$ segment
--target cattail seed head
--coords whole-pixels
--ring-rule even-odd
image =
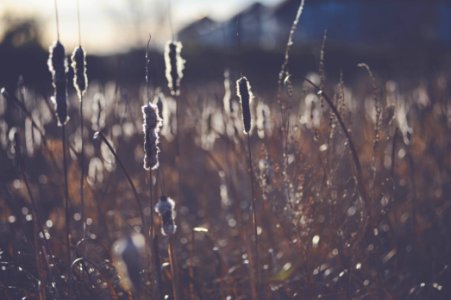
[[[74,70],[74,76],[73,83],[78,95],[80,101],[83,94],[84,94],[87,88],[88,80],[86,72],[86,56],[85,52],[81,46],[78,46],[74,51],[72,55],[72,67]]]
[[[160,215],[163,224],[161,230],[162,234],[167,236],[174,235],[176,231],[177,226],[176,226],[174,221],[175,217],[175,201],[170,198],[166,196],[161,196],[158,202],[155,207],[155,211]]]
[[[67,110],[67,98],[66,81],[67,65],[65,55],[65,50],[63,45],[58,41],[49,49],[49,55],[48,64],[49,70],[52,75],[53,86],[55,90],[52,100],[55,106],[56,114],[58,122],[58,126],[64,125],[69,120]]]
[[[166,44],[164,58],[165,56],[165,72],[166,78],[168,82],[168,87],[171,92],[171,95],[176,96],[180,95],[180,82],[183,76],[183,72],[185,61],[180,55],[182,47],[182,43],[173,41]]]
[[[224,91],[225,89],[223,100],[224,110],[227,115],[228,115],[232,112],[232,108],[231,97],[232,96],[231,89],[230,78],[230,74],[228,70],[225,70],[224,73]]]
[[[155,97],[153,103],[157,106],[158,110],[158,116],[159,116],[162,121],[163,119],[163,109],[165,98],[164,99],[164,94],[160,91],[158,91]]]
[[[271,125],[270,112],[271,112],[269,108],[265,103],[261,102],[260,101],[257,105],[256,110],[256,122],[257,133],[259,137],[259,138],[264,139],[265,135],[269,135],[271,132],[272,127]]]
[[[105,125],[105,103],[106,101],[104,95],[100,93],[96,93],[94,96],[92,104],[91,113],[92,111],[91,122],[91,127],[93,131],[97,131],[103,129]]]
[[[9,136],[9,141],[12,146],[12,152],[14,155],[16,159],[16,161],[20,161],[20,156],[22,151],[21,149],[20,136],[18,128],[14,127],[12,127],[9,131],[8,138]]]
[[[161,119],[158,112],[158,107],[152,103],[148,103],[147,105],[142,106],[142,110],[144,122],[143,121],[144,143],[144,150],[145,154],[144,159],[144,164],[143,166],[145,170],[153,170],[157,168],[159,164],[158,159],[159,147],[158,149],[159,136],[159,132],[161,125]]]
[[[250,104],[251,100],[252,102],[253,95],[251,89],[251,87],[247,78],[243,76],[241,78],[237,80],[237,95],[240,99],[242,107],[242,112],[244,128],[244,133],[248,134],[251,132],[252,126]]]

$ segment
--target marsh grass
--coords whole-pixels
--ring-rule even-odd
[[[442,77],[430,78],[413,89],[407,89],[402,78],[385,82],[376,65],[362,75],[363,80],[348,84],[342,71],[337,82],[326,73],[328,61],[325,32],[319,51],[318,74],[299,75],[290,73],[294,36],[304,5],[302,0],[288,38],[276,90],[263,93],[258,83],[253,84],[259,104],[253,109],[248,83],[240,94],[245,105],[242,119],[231,81],[238,73],[232,68],[209,83],[195,84],[186,79],[182,97],[173,94],[175,85],[161,90],[150,77],[153,59],[148,49],[145,58],[146,86],[128,86],[118,80],[111,83],[92,83],[79,97],[80,105],[67,104],[70,114],[80,108],[80,128],[67,122],[64,106],[53,107],[47,96],[28,89],[22,82],[18,91],[3,89],[0,107],[0,162],[6,171],[0,173],[0,298],[11,299],[193,299],[288,299],[294,298],[361,299],[446,299],[450,295],[449,220],[449,111],[446,100],[449,90]],[[160,129],[159,169],[150,161],[143,173],[143,158],[158,153],[144,145],[140,105],[151,100],[165,123],[150,130]],[[42,136],[42,144],[29,151],[20,150],[22,142],[13,127],[31,129]],[[174,204],[155,212],[154,206],[161,195],[177,195],[177,220]],[[132,255],[114,255],[117,242],[130,247]],[[70,215],[69,206],[82,205],[82,216]],[[77,221],[83,224],[82,238],[74,245],[69,244],[80,234]],[[96,132],[97,142],[82,138]],[[58,84],[56,99],[61,100],[62,85]],[[169,78],[180,88],[172,70]],[[83,125],[84,118],[92,120],[92,126]],[[256,135],[250,133],[254,122],[257,126]],[[130,284],[122,285],[127,275]],[[256,109],[259,121],[253,120]],[[60,120],[61,132],[55,124]]]

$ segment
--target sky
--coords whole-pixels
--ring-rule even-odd
[[[88,52],[102,54],[111,53],[127,49],[131,46],[141,46],[146,43],[148,35],[151,34],[153,42],[160,44],[171,37],[171,26],[175,29],[180,28],[194,20],[205,16],[209,16],[217,20],[223,20],[254,2],[253,0],[121,0],[79,0],[81,26],[81,41]],[[0,18],[6,15],[10,17],[19,18],[30,16],[37,18],[43,34],[43,43],[49,44],[56,39],[56,29],[54,0],[0,0]],[[77,0],[57,0],[60,29],[60,38],[64,45],[71,47],[78,44]],[[269,5],[274,5],[282,0],[260,0],[259,2]]]

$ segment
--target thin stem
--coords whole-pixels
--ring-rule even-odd
[[[146,91],[147,101],[150,101],[150,74],[149,70],[150,60],[150,48],[151,36],[149,33],[149,38],[147,42],[146,48],[145,61],[145,75],[146,87]]]
[[[168,252],[169,260],[171,269],[172,277],[173,298],[175,300],[179,299],[178,294],[177,276],[175,263],[176,263],[173,243],[173,239],[171,236],[169,239]]]
[[[80,173],[81,171],[80,178],[80,193],[81,209],[82,231],[82,237],[85,238],[86,236],[86,218],[85,214],[84,191],[84,177],[85,171],[84,167],[85,167],[84,144],[84,129],[83,106],[83,97],[84,96],[80,95],[80,127],[81,143],[80,164],[81,164],[80,169],[81,167]]]
[[[189,249],[188,248],[189,253],[189,264],[188,268],[189,280],[189,291],[190,299],[196,299],[194,289],[194,271],[193,267],[194,257],[194,246],[195,236],[195,232],[193,229],[190,236]]]
[[[397,141],[399,133],[398,129],[399,128],[395,127],[395,131],[393,136],[391,154],[391,162],[390,171],[393,187],[394,185],[394,176],[396,161],[396,155]]]
[[[66,224],[65,228],[66,234],[67,260],[68,266],[69,294],[71,290],[70,285],[70,275],[71,258],[70,235],[70,213],[68,187],[68,179],[67,162],[66,135],[66,127],[63,123],[62,128],[62,137],[61,135],[63,150],[63,161],[64,183],[64,190],[65,212],[65,218]]]
[[[170,29],[171,33],[172,41],[175,41],[175,36],[173,27],[172,16],[172,1],[170,0],[168,2],[168,17]]]
[[[360,194],[364,201],[366,208],[367,214],[364,226],[362,228],[361,233],[364,233],[368,224],[370,221],[367,219],[371,219],[371,206],[363,179],[362,169],[358,155],[349,131],[346,126],[340,114],[328,95],[322,90],[317,85],[307,78],[303,79],[316,89],[317,93],[322,95],[326,101],[333,113],[336,117],[342,130],[344,133],[348,142],[351,152],[356,172],[357,182]]]
[[[181,102],[179,101],[177,96],[175,96],[176,100],[175,112],[176,116],[176,156],[177,162],[178,162],[180,154],[180,141],[181,125],[181,121],[180,110],[179,106],[181,106]]]
[[[154,225],[152,234],[153,236],[152,242],[153,258],[154,266],[156,274],[156,278],[158,291],[157,299],[163,299],[164,296],[164,292],[162,284],[161,267],[159,251],[159,247],[158,236],[156,233],[155,227]]]
[[[165,194],[165,186],[164,177],[164,173],[161,169],[161,172],[159,167],[157,174],[157,177],[158,185],[160,188],[160,192],[161,194]]]
[[[48,151],[51,160],[56,170],[58,168],[55,157],[50,149],[46,136],[45,136],[43,128],[40,127],[34,119],[31,113],[26,107],[17,97],[12,94],[10,94],[5,88],[1,88],[1,93],[6,99],[10,101],[14,104],[22,111],[23,111],[30,120],[34,129],[36,129],[41,137],[43,143]]]
[[[153,189],[152,187],[153,183],[152,170],[149,170],[149,188],[150,206],[150,223],[149,230],[151,234],[153,233],[154,225],[153,210],[154,204],[153,193]]]
[[[288,158],[286,153],[289,133],[289,119],[286,113],[286,107],[287,103],[282,103],[282,86],[285,79],[289,74],[288,69],[289,62],[290,56],[290,52],[294,44],[294,37],[304,8],[305,0],[301,0],[291,27],[286,45],[284,56],[284,60],[281,66],[279,74],[278,83],[278,88],[277,92],[276,101],[278,105],[281,118],[281,134],[283,169],[284,177],[286,177],[288,164],[287,161]],[[285,190],[287,192],[286,197],[286,201],[290,204],[290,197],[288,191],[289,188],[288,181],[284,178]]]
[[[114,149],[110,143],[106,138],[104,134],[100,131],[99,131],[94,135],[100,137],[102,141],[106,144],[108,148],[115,158],[126,177],[133,192],[134,196],[135,199],[137,203],[140,216],[142,223],[143,228],[143,232],[145,232],[148,228],[146,223],[142,205],[137,191],[135,186],[125,167]],[[149,236],[148,234],[143,234],[146,238],[148,245],[150,245]]]
[[[46,242],[46,238],[44,230],[43,230],[37,214],[37,207],[35,203],[34,197],[32,195],[30,186],[24,170],[23,165],[21,169],[22,177],[24,182],[30,199],[32,210],[33,218],[34,244],[35,250],[37,271],[39,275],[40,281],[43,281],[39,286],[39,298],[40,300],[44,299],[45,291],[45,276],[43,276],[41,266],[39,252],[39,240],[38,242],[39,235],[39,231],[43,236],[44,241]],[[47,264],[47,270],[50,272],[49,264],[47,258],[46,252],[45,245],[41,245],[42,249],[42,253]]]
[[[77,0],[77,14],[78,30],[78,38],[79,46],[81,46],[81,30],[80,13],[80,9],[79,0]]]
[[[59,24],[59,20],[58,7],[57,0],[54,0],[54,4],[55,14],[56,22],[57,38],[58,42],[60,39],[60,35]]]
[[[416,189],[417,191],[415,178],[416,170],[414,160],[410,150],[410,149],[409,145],[406,152],[407,154],[406,156],[410,171],[409,174],[410,174],[410,178],[412,190],[411,194],[411,208],[412,230],[412,235],[413,235],[412,239],[413,243],[415,241],[417,224],[416,219],[416,214],[417,216],[416,209],[417,204],[416,197]]]
[[[258,248],[258,241],[257,220],[256,205],[254,183],[254,173],[253,169],[251,149],[250,136],[251,135],[247,134],[247,147],[248,153],[249,173],[251,184],[251,200],[252,216],[252,220],[254,240],[255,244],[254,245],[254,264],[256,280],[254,278],[253,289],[253,296],[258,298],[260,281],[259,253]]]
[[[152,243],[151,245],[152,249],[153,265],[154,263],[155,276],[157,288],[155,291],[157,295],[155,299],[161,299],[165,292],[162,290],[160,266],[159,251],[158,242],[156,237],[156,233],[154,223],[154,213],[153,209],[154,205],[154,200],[153,184],[152,169],[149,172],[149,183],[150,205],[150,221],[149,232],[151,239]]]

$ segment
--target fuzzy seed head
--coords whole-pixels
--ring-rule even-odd
[[[58,127],[66,124],[69,119],[67,109],[67,97],[66,82],[67,64],[65,56],[65,50],[63,46],[58,40],[54,45],[50,47],[49,52],[48,64],[49,70],[52,75],[52,83],[55,90],[53,95],[52,100],[55,106],[55,109],[58,122]]]
[[[266,136],[264,135],[270,134],[271,130],[270,110],[268,106],[262,102],[257,103],[256,111],[256,124],[257,132],[258,136],[262,139]]]
[[[175,234],[177,227],[174,222],[175,216],[175,201],[170,198],[166,196],[161,196],[158,202],[155,207],[155,211],[159,214],[162,219],[163,226],[161,230],[163,235],[169,236]]]
[[[171,95],[176,96],[180,95],[180,83],[183,76],[183,72],[185,61],[180,55],[182,47],[181,42],[177,42],[173,41],[166,44],[164,56],[165,58],[165,72],[166,78],[168,82],[168,87],[171,93]]]
[[[144,143],[144,150],[145,154],[144,159],[144,164],[143,166],[145,170],[151,170],[157,169],[159,165],[158,156],[159,150],[158,146],[159,140],[159,133],[162,122],[158,112],[158,108],[155,104],[149,103],[146,105],[142,106],[142,110],[144,122],[143,121]]]
[[[103,129],[105,125],[105,103],[106,101],[104,95],[100,93],[96,93],[93,99],[91,111],[92,111],[91,122],[91,126],[93,131],[97,131]]]
[[[162,92],[158,92],[153,101],[156,106],[157,106],[158,110],[158,116],[159,116],[162,121],[163,119],[163,112],[164,100],[165,100],[164,96]],[[164,126],[162,122],[160,127]]]
[[[244,133],[248,134],[251,132],[252,128],[252,122],[250,106],[250,102],[252,101],[253,97],[253,96],[249,82],[246,77],[242,76],[241,78],[237,80],[237,95],[240,99],[240,100],[242,107],[242,113],[244,128]]]
[[[81,46],[78,46],[74,51],[72,55],[72,67],[74,70],[74,76],[73,83],[78,95],[78,96],[81,101],[81,98],[85,92],[87,88],[88,80],[86,70],[86,56],[85,52]]]
[[[228,115],[232,112],[232,108],[231,95],[232,95],[231,90],[230,78],[230,74],[228,70],[225,70],[224,73],[224,89],[225,91],[223,99],[224,110],[227,115]]]

